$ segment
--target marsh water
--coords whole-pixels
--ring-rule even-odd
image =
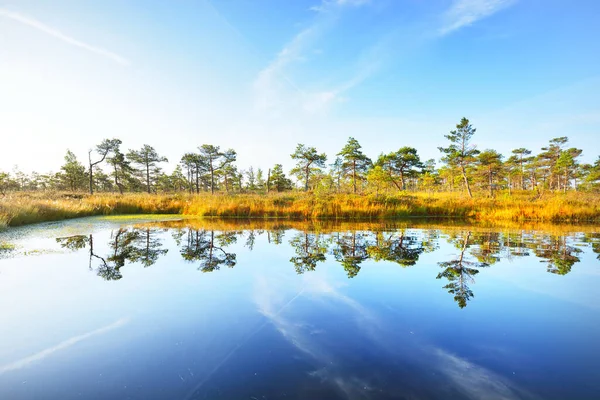
[[[499,228],[415,223],[379,224],[314,224],[183,220],[153,221],[92,218],[10,230],[0,234],[0,399],[515,399],[600,399],[600,231],[592,227],[521,227]]]

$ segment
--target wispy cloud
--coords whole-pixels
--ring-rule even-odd
[[[123,57],[115,53],[102,48],[93,46],[89,44],[76,39],[31,17],[15,12],[6,9],[0,8],[0,17],[4,17],[18,22],[31,27],[56,38],[66,43],[86,50],[114,61],[121,65],[126,66],[130,65],[130,61]]]
[[[254,295],[254,300],[258,310],[279,332],[288,342],[307,356],[307,361],[313,364],[315,370],[309,373],[310,377],[317,379],[324,383],[330,384],[348,399],[366,399],[372,388],[367,379],[355,375],[351,368],[346,368],[347,361],[343,358],[345,354],[340,354],[335,351],[335,346],[328,345],[330,336],[326,330],[294,317],[293,306],[297,299],[304,301],[326,304],[326,308],[333,308],[340,307],[338,315],[351,315],[355,317],[357,326],[366,329],[380,326],[378,319],[367,309],[355,300],[340,292],[338,287],[331,284],[326,276],[316,273],[302,275],[303,288],[289,300],[281,290],[282,286],[276,279],[261,277],[257,280]]]
[[[353,77],[334,88],[317,92],[305,94],[303,101],[303,108],[310,113],[317,113],[325,111],[333,104],[345,101],[344,93],[350,90],[361,83],[374,73],[379,67],[379,59],[374,59],[373,61],[363,66],[361,66]]]
[[[530,400],[539,399],[539,397],[522,389],[510,380],[503,377],[486,368],[439,348],[434,348],[430,350],[437,361],[433,364],[438,368],[441,375],[450,379],[456,389],[461,392],[467,399],[479,399],[484,398],[498,400]]]
[[[310,10],[318,12],[324,12],[329,10],[333,7],[340,6],[360,6],[371,2],[371,0],[323,0],[320,4],[310,7]]]
[[[490,16],[501,10],[514,4],[518,0],[455,0],[453,4],[450,8],[444,15],[444,22],[442,27],[439,31],[439,35],[446,35],[463,27],[471,25],[477,21]]]
[[[0,375],[6,372],[26,367],[33,363],[38,362],[50,356],[57,351],[63,350],[80,342],[91,337],[105,333],[125,325],[130,320],[127,318],[121,318],[113,323],[103,327],[66,340],[52,347],[43,350],[33,355],[2,366],[0,366]]]
[[[261,70],[254,82],[254,88],[256,96],[256,106],[263,110],[276,108],[281,99],[280,92],[290,88],[294,91],[302,95],[302,91],[289,79],[285,71],[288,66],[301,59],[303,53],[310,43],[318,36],[321,26],[315,24],[299,32],[277,55],[274,60]]]
[[[277,55],[258,75],[253,84],[255,95],[255,105],[257,109],[277,113],[288,107],[299,109],[312,113],[319,112],[334,102],[340,100],[341,93],[356,85],[363,79],[361,70],[355,77],[333,89],[319,90],[305,93],[288,75],[288,69],[294,64],[306,61],[308,56],[315,53],[313,46],[336,21],[344,8],[361,6],[370,2],[370,0],[324,0],[310,9],[319,13],[309,25],[294,36]]]

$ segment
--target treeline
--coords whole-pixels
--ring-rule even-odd
[[[464,190],[471,198],[473,190],[483,191],[492,197],[497,190],[562,191],[573,190],[600,191],[600,155],[593,165],[579,162],[582,150],[568,146],[568,137],[554,138],[535,155],[529,148],[515,148],[507,158],[494,149],[478,150],[472,140],[476,130],[464,117],[447,136],[448,146],[439,148],[442,156],[438,163],[433,159],[423,161],[414,147],[403,147],[372,160],[364,154],[358,141],[352,137],[331,161],[325,153],[319,153],[315,147],[298,144],[291,157],[297,164],[287,175],[280,163],[266,169],[251,167],[244,171],[236,166],[237,153],[234,149],[222,150],[219,146],[204,144],[193,152],[185,153],[170,174],[164,172],[161,165],[169,161],[149,145],[123,153],[120,139],[105,139],[89,152],[85,165],[68,149],[60,172],[45,174],[33,173],[29,175],[16,170],[11,173],[0,171],[0,192],[50,190],[81,192],[140,192],[157,193],[190,192],[249,192],[264,193],[303,189],[307,191],[324,192],[379,193],[389,191],[428,191],[435,192]],[[295,184],[290,177],[297,179]]]

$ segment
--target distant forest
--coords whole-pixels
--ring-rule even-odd
[[[89,151],[85,165],[68,149],[60,172],[44,174],[34,172],[29,175],[19,171],[0,172],[0,194],[12,191],[46,191],[99,192],[198,193],[202,192],[261,193],[301,190],[318,192],[355,193],[381,193],[391,191],[419,191],[442,192],[465,191],[471,198],[473,191],[480,191],[492,196],[498,190],[561,191],[575,190],[600,191],[600,155],[593,164],[580,163],[581,149],[569,147],[567,137],[554,138],[536,154],[525,148],[515,148],[508,158],[493,149],[478,150],[472,141],[476,131],[465,117],[447,136],[447,147],[438,147],[441,154],[439,165],[434,159],[422,160],[415,148],[406,146],[388,153],[383,153],[374,161],[364,154],[358,141],[351,137],[339,152],[332,158],[312,147],[299,143],[291,156],[297,165],[286,174],[280,163],[266,169],[249,167],[246,171],[236,167],[237,152],[233,149],[223,150],[217,145],[203,144],[195,152],[184,153],[171,174],[164,173],[160,165],[169,161],[150,145],[143,145],[141,149],[123,152],[120,139],[106,139]],[[289,178],[296,178],[297,184]]]

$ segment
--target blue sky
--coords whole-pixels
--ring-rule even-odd
[[[239,167],[293,166],[289,156],[298,142],[328,153],[331,161],[350,135],[357,138],[370,157],[408,145],[417,148],[424,159],[440,157],[437,147],[445,144],[444,135],[465,115],[478,130],[474,140],[480,149],[494,148],[506,154],[518,146],[538,151],[551,137],[570,136],[572,146],[584,149],[584,161],[592,162],[600,152],[596,143],[600,136],[600,3],[596,1],[528,0],[273,0],[119,1],[86,2],[72,0],[0,2],[0,169],[9,170],[16,164],[26,171],[58,170],[67,147],[85,161],[88,149],[106,137],[121,137],[125,149],[151,144],[171,160],[169,171],[183,154],[206,142],[237,150]]]

